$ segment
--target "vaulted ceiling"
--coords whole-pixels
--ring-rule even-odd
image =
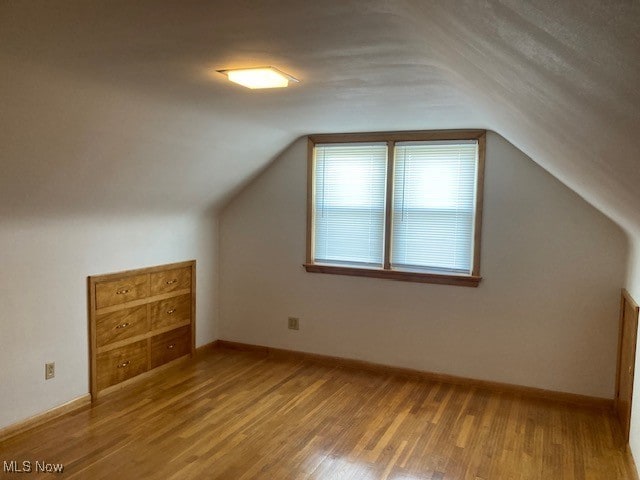
[[[170,211],[199,211],[217,207],[298,137],[307,133],[479,127],[495,130],[628,230],[640,232],[640,4],[637,0],[603,2],[591,0],[397,0],[301,1],[60,0],[0,1],[0,107],[0,212],[13,215],[102,212],[160,213]],[[300,85],[281,90],[251,91],[227,82],[215,69],[272,64],[301,79]]]

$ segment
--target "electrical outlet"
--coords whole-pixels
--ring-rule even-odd
[[[299,330],[299,319],[295,317],[288,317],[288,328],[294,330]]]
[[[45,380],[47,380],[55,377],[55,362],[50,362],[52,363],[46,363],[45,366]]]

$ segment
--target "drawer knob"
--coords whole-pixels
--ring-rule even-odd
[[[173,280],[169,280],[165,282],[167,286],[168,285],[171,285],[177,282],[177,279],[171,279]]]
[[[126,360],[128,361],[126,361],[122,363],[118,364],[117,368],[123,368],[127,367],[130,363],[130,361]]]
[[[128,289],[121,289],[116,291],[116,294],[124,294],[129,293],[130,290]]]
[[[174,308],[169,310],[166,313],[170,315],[172,314],[177,310]]]
[[[125,328],[131,324],[129,322],[125,322],[125,323],[118,325],[114,328],[119,329]]]
[[[168,349],[172,349],[175,348],[175,343],[171,344],[170,343],[167,347]]]

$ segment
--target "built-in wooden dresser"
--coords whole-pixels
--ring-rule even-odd
[[[91,392],[94,401],[99,395],[120,387],[134,377],[188,355],[193,355],[195,347],[195,297],[196,261],[184,262],[116,273],[88,277],[90,348]]]

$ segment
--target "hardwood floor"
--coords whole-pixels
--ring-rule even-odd
[[[83,479],[307,479],[391,479],[550,480],[571,479],[600,480],[632,479],[619,426],[610,412],[528,399],[471,388],[327,366],[300,359],[266,357],[258,353],[218,349],[166,370],[154,377],[100,399],[94,406],[65,416],[0,443],[0,468],[4,461],[40,461],[65,465],[63,474],[49,474],[48,478]],[[39,478],[39,474],[0,473],[0,478]]]

